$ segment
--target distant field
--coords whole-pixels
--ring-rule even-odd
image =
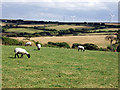
[[[32,33],[39,32],[43,32],[43,30],[40,30],[28,28],[11,28],[6,30],[8,31],[6,32],[14,32],[19,33],[23,32]]]
[[[90,36],[63,36],[59,37],[61,36],[55,37],[56,36],[50,37],[34,37],[30,39],[33,40],[38,41],[44,44],[51,41],[52,42],[67,42],[71,47],[73,43],[82,43],[80,44],[88,43],[92,43],[98,45],[100,47],[104,47],[105,48],[109,45],[109,41],[106,41],[105,39],[106,35],[94,35]],[[12,38],[20,40],[23,40],[24,37],[12,37]]]
[[[120,25],[120,23],[105,23],[105,25]]]
[[[4,26],[7,24],[9,25],[10,24],[15,24],[13,23],[5,23],[3,22],[1,23],[3,27]]]
[[[61,30],[65,30],[71,28],[75,29],[78,28],[92,28],[94,27],[85,26],[81,26],[69,25],[58,25],[60,26],[56,26],[46,27],[46,29],[52,29]]]
[[[55,26],[57,24],[27,24],[25,25],[17,25],[19,26],[28,27],[41,26]]]
[[[107,29],[103,29],[91,30],[92,31],[116,31],[120,30],[120,28],[105,28]]]
[[[2,46],[2,88],[118,88],[118,53],[116,52],[93,51],[78,52],[76,49],[53,48],[46,47],[42,47],[40,51],[37,51],[36,47],[15,46],[14,46]],[[25,55],[24,58],[14,58],[14,52],[13,52],[16,47],[20,47],[24,48],[31,54],[31,58],[29,60]]]

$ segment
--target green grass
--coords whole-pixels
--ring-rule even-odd
[[[28,28],[11,28],[6,30],[8,31],[6,32],[10,32],[21,33],[21,32],[24,33],[22,32],[32,33],[39,32],[43,32],[43,30],[32,29]]]
[[[102,29],[90,30],[94,32],[95,31],[118,31],[120,29],[118,28],[105,28],[107,29]]]
[[[14,58],[14,52],[13,52],[15,48],[20,46],[2,46],[2,87],[5,88],[117,88],[118,86],[118,54],[114,52],[94,51],[87,51],[83,52],[79,51],[79,52],[75,49],[54,48],[44,47],[42,47],[40,51],[36,51],[36,47],[27,47],[21,46],[23,48],[25,48],[31,54],[31,58],[29,60],[26,55],[24,58]]]
[[[69,25],[57,25],[59,26],[54,26],[46,27],[46,29],[51,29],[62,30],[66,30],[71,28],[75,29],[80,28],[80,29],[85,28],[92,28],[94,27],[85,26],[81,26]]]

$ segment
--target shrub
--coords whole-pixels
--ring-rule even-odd
[[[109,49],[105,48],[99,48],[99,51],[109,51]]]
[[[114,52],[117,48],[118,44],[114,44],[112,46]],[[109,46],[108,45],[107,49],[111,50],[111,47]]]
[[[48,45],[46,46],[53,47],[59,47],[70,48],[69,44],[68,44],[65,42],[58,43],[60,42],[56,43],[52,42],[48,42]]]
[[[24,42],[16,40],[17,39],[13,39],[6,37],[2,37],[2,44],[7,45],[24,45]]]
[[[120,45],[118,45],[117,50],[117,52],[120,52]]]
[[[36,44],[34,45],[41,44],[42,47],[44,45],[38,41],[30,40]]]
[[[82,44],[74,43],[72,46],[72,48],[76,48],[80,45]]]
[[[85,49],[90,50],[98,50],[99,49],[97,45],[89,43],[84,44],[74,43],[72,46],[72,48],[76,48],[80,45],[85,47]]]
[[[85,49],[90,50],[98,50],[99,49],[97,45],[88,43],[87,43],[83,45],[85,48]]]

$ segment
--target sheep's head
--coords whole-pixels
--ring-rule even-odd
[[[30,58],[30,54],[27,54],[28,58]]]

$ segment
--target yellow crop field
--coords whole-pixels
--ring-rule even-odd
[[[32,37],[31,40],[38,41],[42,43],[42,44],[46,44],[48,42],[67,42],[71,47],[73,43],[78,43],[82,44],[87,43],[92,43],[98,45],[100,47],[106,48],[109,44],[109,43],[110,42],[105,40],[106,35],[93,35],[89,36],[59,36],[55,37],[57,36],[49,37]],[[22,40],[25,38],[23,37],[11,37],[14,39]]]

